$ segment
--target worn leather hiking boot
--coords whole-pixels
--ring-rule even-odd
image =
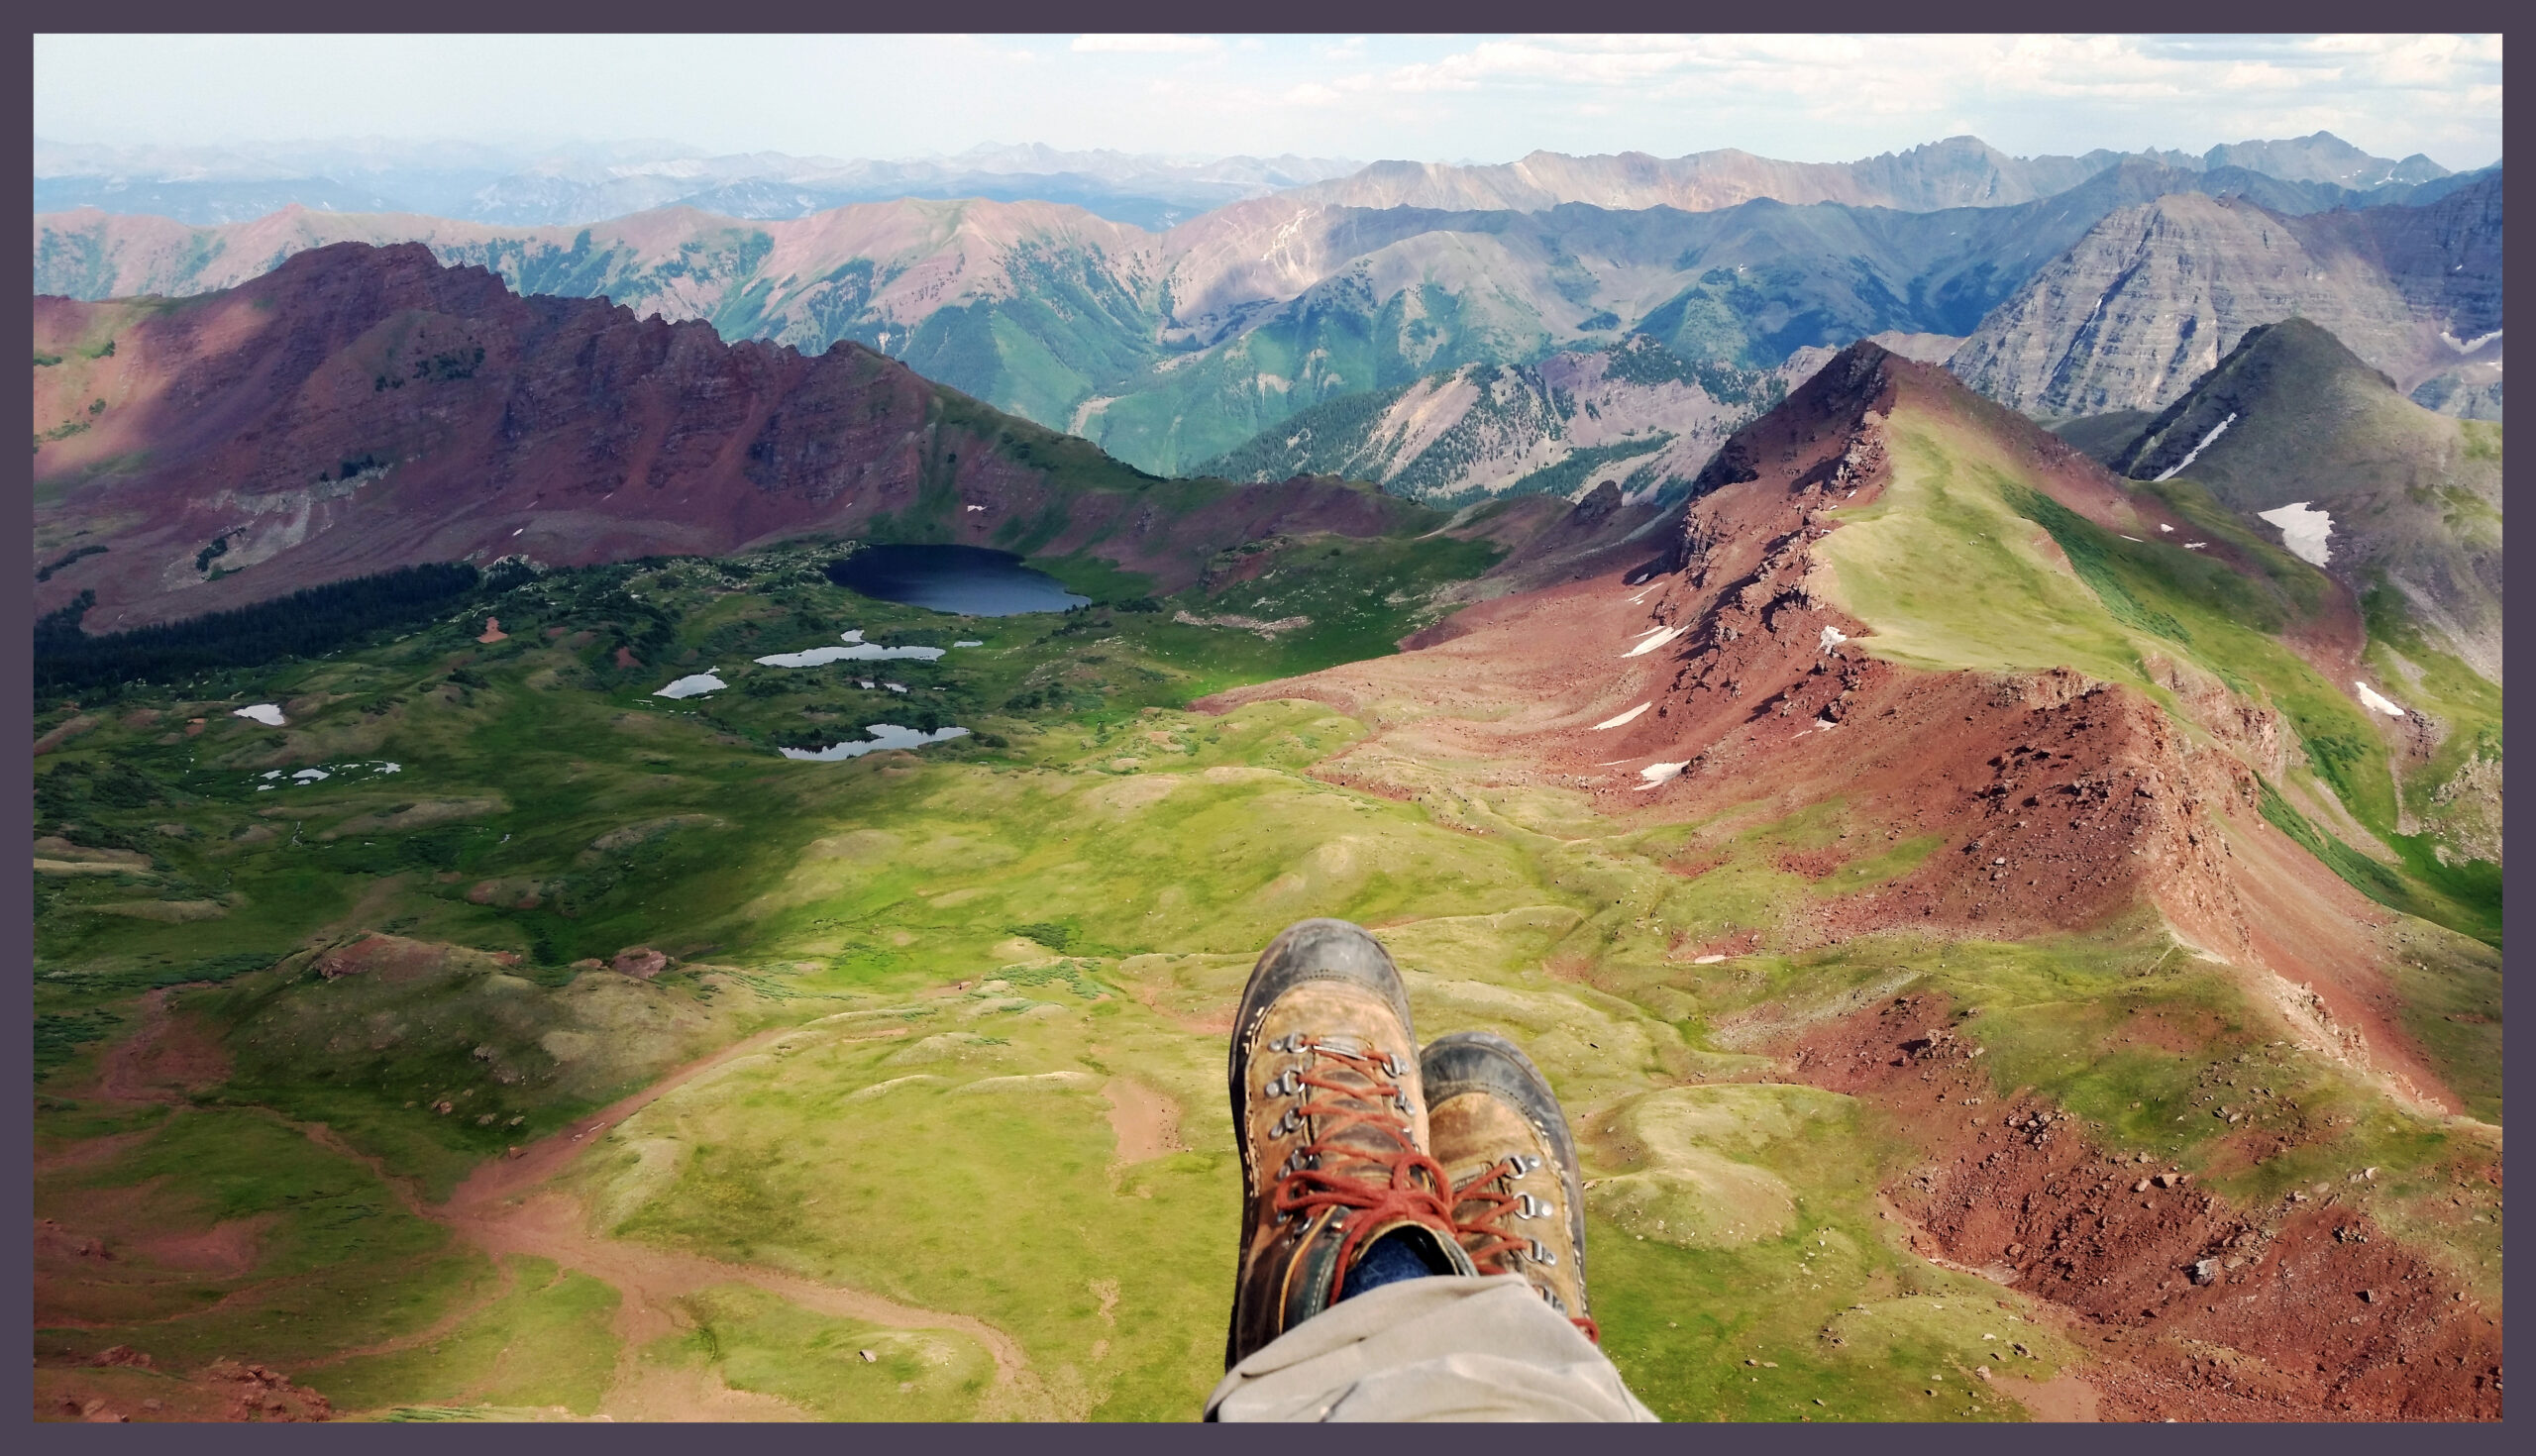
[[[1227,1082],[1244,1170],[1243,1245],[1226,1353],[1227,1368],[1336,1301],[1354,1262],[1377,1241],[1396,1234],[1434,1274],[1474,1273],[1456,1239],[1445,1171],[1427,1154],[1426,1106],[1406,991],[1388,955],[1367,932],[1344,921],[1315,918],[1289,927],[1261,954],[1240,1004],[1231,1041]]]
[[[1429,1100],[1430,1150],[1453,1180],[1456,1237],[1480,1274],[1520,1274],[1559,1312],[1599,1344],[1586,1297],[1582,1193],[1573,1139],[1558,1102],[1538,1069],[1511,1042],[1490,1032],[1457,1032],[1438,1038],[1421,1053],[1423,1080]]]

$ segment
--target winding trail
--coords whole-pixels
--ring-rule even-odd
[[[946,1330],[973,1338],[991,1357],[996,1375],[979,1413],[986,1418],[1063,1418],[1067,1413],[1029,1369],[1027,1356],[1009,1334],[975,1316],[932,1310],[783,1271],[733,1263],[594,1233],[581,1200],[546,1186],[613,1127],[666,1094],[807,1028],[784,1026],[763,1031],[670,1072],[646,1088],[506,1156],[479,1166],[441,1204],[426,1200],[410,1179],[389,1172],[377,1158],[354,1148],[324,1122],[287,1122],[320,1147],[370,1168],[411,1213],[447,1227],[492,1258],[501,1275],[488,1293],[415,1332],[320,1362],[411,1349],[444,1337],[515,1286],[503,1255],[533,1255],[603,1281],[621,1292],[615,1329],[622,1342],[614,1377],[598,1407],[603,1419],[807,1419],[792,1403],[720,1386],[708,1373],[644,1368],[643,1347],[681,1328],[676,1301],[716,1286],[752,1286],[811,1311],[893,1328]],[[144,996],[142,1026],[101,1060],[96,1092],[119,1102],[184,1105],[190,1090],[212,1072],[189,1047],[170,1058],[165,1041],[175,1028],[165,988]]]

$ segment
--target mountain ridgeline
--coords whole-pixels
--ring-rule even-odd
[[[2424,206],[2289,215],[2241,198],[2177,193],[2109,213],[2067,252],[2029,277],[1973,334],[1951,364],[1973,387],[2020,410],[2061,419],[2124,410],[2156,411],[2173,402],[2254,328],[2297,315],[2318,323],[2418,402],[2454,414],[2497,419],[2501,396],[2502,175],[2497,167]]]
[[[35,219],[36,291],[89,299],[233,287],[295,252],[342,241],[426,243],[445,261],[484,265],[519,291],[607,298],[639,313],[707,321],[727,339],[764,339],[811,353],[858,342],[1006,412],[1092,440],[1119,459],[1158,474],[1191,471],[1325,401],[1393,390],[1468,365],[1526,366],[1642,333],[1690,362],[1776,370],[1796,353],[1888,332],[1969,336],[2114,215],[2181,194],[2225,194],[2245,216],[2319,216],[2308,233],[2354,236],[2356,289],[2383,291],[2437,268],[2457,275],[2445,293],[2405,299],[2405,319],[2466,331],[2497,300],[2497,175],[2450,177],[2306,147],[2289,179],[2224,159],[2113,155],[2016,164],[1967,140],[1826,170],[1715,153],[1685,159],[1531,157],[1509,169],[1382,167],[1224,205],[1158,233],[1049,201],[895,199],[759,222],[681,205],[591,225],[518,227],[410,215],[293,210],[218,228],[85,210]],[[2488,185],[2492,215],[2458,215],[2449,238],[2399,225]],[[1981,386],[2016,394],[2024,359],[1993,340]],[[2015,350],[2058,337],[2046,309],[2028,308]],[[2366,196],[2307,172],[2377,182]],[[2441,383],[2469,411],[2484,396]],[[2403,234],[2403,258],[2368,253]],[[2211,362],[2185,350],[2184,374]]]
[[[1681,493],[1730,432],[1778,400],[1828,354],[1804,349],[1775,370],[1692,363],[1643,334],[1601,349],[1560,352],[1534,365],[1467,364],[1390,389],[1345,395],[1307,409],[1200,468],[1232,479],[1262,481],[1316,473],[1376,481],[1388,491],[1443,507],[1504,495],[1542,492],[1574,497],[1607,480],[1631,497]]]
[[[847,344],[812,358],[764,342],[725,343],[701,322],[667,323],[600,300],[516,295],[484,268],[443,265],[424,247],[348,244],[295,255],[272,271],[220,294],[102,303],[40,299],[36,318],[37,552],[54,567],[36,585],[40,611],[93,590],[92,631],[146,625],[406,566],[519,556],[568,565],[663,554],[717,554],[803,534],[979,544],[1133,572],[1170,591],[1196,580],[1215,552],[1289,530],[1375,536],[1431,518],[1412,502],[1324,479],[1263,485],[1155,478],[1071,438],[1003,414],[870,350]]]

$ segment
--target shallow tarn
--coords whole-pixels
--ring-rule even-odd
[[[914,605],[941,612],[975,616],[1004,616],[1034,612],[1059,612],[1090,604],[1091,598],[1068,591],[1056,578],[1024,565],[1021,558],[1010,553],[960,545],[871,545],[827,566],[826,576],[837,585],[871,597]]]

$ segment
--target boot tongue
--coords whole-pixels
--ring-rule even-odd
[[[1313,1102],[1337,1104],[1337,1115],[1322,1113],[1316,1140],[1332,1149],[1321,1164],[1325,1171],[1339,1172],[1332,1164],[1353,1154],[1383,1166],[1382,1177],[1388,1184],[1390,1167],[1410,1145],[1407,1114],[1393,1095],[1399,1084],[1389,1074],[1379,1052],[1364,1052],[1354,1040],[1332,1037],[1320,1044],[1308,1075],[1331,1086],[1308,1088]]]

